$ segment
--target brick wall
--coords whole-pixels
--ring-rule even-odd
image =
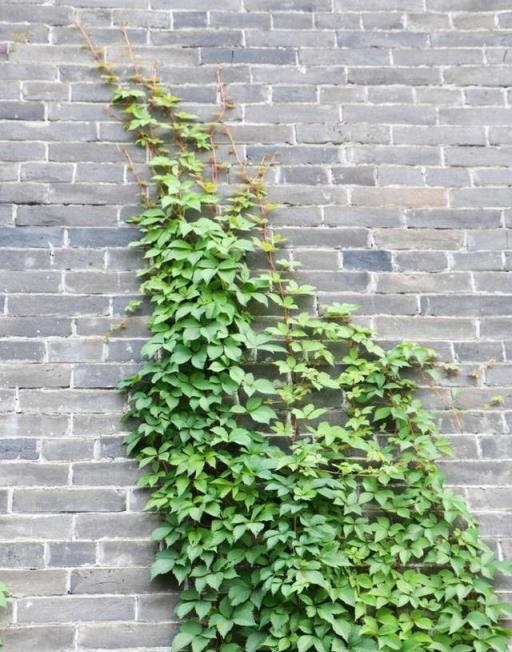
[[[321,300],[358,302],[361,316],[386,340],[402,337],[429,342],[462,369],[435,394],[424,393],[456,449],[455,459],[445,464],[450,482],[468,497],[490,543],[505,557],[512,557],[512,285],[512,210],[512,95],[512,6],[510,0],[36,0],[1,0],[0,19],[0,179],[0,577],[10,585],[14,597],[3,634],[7,652],[91,652],[111,649],[146,652],[166,649],[172,629],[172,589],[148,582],[153,518],[141,512],[144,499],[134,487],[136,469],[123,455],[122,398],[113,387],[134,368],[145,333],[144,317],[128,318],[125,329],[107,335],[136,291],[137,254],[125,247],[134,234],[126,222],[136,200],[136,187],[116,144],[128,141],[119,124],[104,108],[110,92],[100,83],[73,23],[79,18],[116,61],[123,55],[117,24],[124,22],[144,57],[161,61],[161,72],[197,114],[208,116],[215,100],[215,69],[221,64],[234,102],[233,127],[251,161],[275,152],[279,159],[271,178],[271,199],[282,204],[273,217],[287,239],[290,253],[305,264],[301,277],[318,285]],[[452,387],[460,412],[461,429],[447,408]]]

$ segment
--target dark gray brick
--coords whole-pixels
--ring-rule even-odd
[[[389,271],[392,269],[391,260],[391,254],[389,251],[379,250],[373,250],[361,249],[363,250],[343,251],[343,267],[349,269],[359,269],[373,271]]]

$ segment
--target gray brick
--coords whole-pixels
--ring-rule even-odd
[[[77,463],[73,465],[73,485],[114,485],[118,487],[131,486],[135,484],[137,479],[136,466],[134,462],[123,461],[121,462],[112,462],[104,463],[100,462],[82,463]]]
[[[58,486],[67,484],[68,474],[68,469],[64,465],[23,462],[6,462],[2,464],[2,474],[0,481],[0,486],[12,486],[16,487],[21,486]]]
[[[4,361],[42,361],[45,355],[45,348],[44,343],[31,341],[21,340],[17,341],[13,340],[0,341],[0,358]]]
[[[149,649],[166,648],[176,632],[176,625],[170,624],[138,623],[120,623],[115,625],[84,625],[80,627],[78,640],[81,649],[99,649],[98,646],[107,645],[110,650],[124,650],[134,649],[143,645],[151,647]]]
[[[150,539],[151,533],[158,523],[158,518],[154,515],[139,513],[129,513],[127,514],[79,514],[76,519],[76,534],[78,538],[83,539],[99,540],[118,537],[121,531],[125,537],[147,541]],[[0,516],[0,523],[3,521]]]
[[[378,229],[375,234],[375,242],[377,246],[389,249],[394,249],[405,250],[409,249],[426,250],[432,249],[445,250],[455,250],[461,248],[464,240],[462,233],[455,230],[438,231],[433,229],[424,229],[420,230],[414,229],[401,230],[397,229]]]
[[[485,488],[469,487],[466,491],[469,499],[469,503],[472,509],[484,509],[506,507],[511,504],[512,498],[512,489],[508,487],[499,487]]]
[[[41,455],[44,460],[51,461],[66,461],[89,460],[94,456],[94,440],[61,439],[56,440],[48,439],[42,440],[41,447]]]
[[[506,296],[472,295],[444,296],[440,295],[438,296],[425,297],[422,301],[422,307],[425,314],[432,315],[449,315],[472,316],[506,316],[512,314],[512,307],[509,300]]]
[[[375,167],[354,166],[356,167],[335,167],[331,170],[334,183],[348,185],[354,185],[371,186],[375,185]]]
[[[73,622],[108,621],[116,621],[133,620],[135,616],[135,603],[134,598],[86,597],[63,596],[59,597],[27,599],[18,601],[18,622],[22,623]]]
[[[296,246],[309,247],[327,246],[332,247],[346,248],[350,247],[357,248],[361,248],[367,246],[368,232],[362,228],[331,228],[327,229],[323,228],[291,228],[287,227],[280,230],[283,236],[287,239],[287,246],[296,247]]]
[[[4,437],[35,437],[40,436],[43,431],[47,437],[60,437],[67,434],[69,426],[69,418],[62,416],[48,415],[42,414],[37,416],[17,413],[17,414],[0,415],[0,429]]]
[[[510,7],[506,0],[427,0],[427,8],[436,11],[488,11],[504,9],[509,9]]]
[[[70,7],[45,7],[32,4],[29,12],[21,5],[7,3],[0,7],[0,22],[39,23],[50,25],[57,25],[70,24],[74,18]]]
[[[56,626],[44,626],[16,628],[6,628],[2,633],[4,645],[11,649],[28,650],[31,646],[39,651],[37,652],[69,652],[74,644],[75,632],[75,627],[70,625]]]
[[[426,273],[389,273],[380,275],[377,281],[377,292],[405,293],[462,292],[471,290],[471,280],[469,274],[463,272],[453,273],[440,273],[436,274]]]
[[[148,568],[82,568],[71,572],[71,594],[97,594],[101,593],[120,594],[132,594],[135,592],[145,593],[155,591],[157,587],[156,583],[151,584]]]
[[[13,388],[12,390],[0,390],[0,413],[10,412],[14,411],[15,407],[16,392]]]
[[[415,127],[397,126],[393,128],[393,134],[394,142],[398,144],[415,144],[428,145],[447,144],[470,145],[480,145],[484,146],[486,144],[485,129],[477,126],[471,127],[443,126]]]
[[[415,107],[399,106],[368,106],[348,105],[343,108],[343,120],[348,123],[361,122],[397,124],[434,125],[436,119],[434,110],[429,107],[422,107],[421,111]]]
[[[73,175],[73,169],[71,165],[51,163],[26,163],[21,166],[21,181],[27,181],[50,182],[70,182]]]
[[[293,65],[296,60],[296,52],[292,49],[266,48],[239,49],[215,48],[201,47],[201,62],[204,64],[249,64],[254,63],[261,64],[284,65]]]
[[[297,124],[297,138],[298,142],[312,143],[343,143],[353,141],[357,143],[371,143],[382,144],[390,141],[390,135],[391,131],[389,126],[365,124],[347,125],[339,123],[328,122],[321,124]]]
[[[0,460],[35,460],[39,458],[39,454],[37,448],[37,441],[32,439],[6,439],[2,438],[0,441]]]
[[[96,544],[92,542],[72,541],[66,541],[64,542],[54,542],[49,544],[49,556],[48,565],[51,567],[76,567],[88,565],[93,565],[96,561]]]
[[[442,465],[451,483],[462,484],[470,486],[483,484],[492,485],[499,485],[507,482],[507,476],[511,471],[511,462],[488,462],[480,461],[476,462],[466,461],[464,465],[457,464],[456,462],[444,462]]]
[[[411,210],[407,213],[407,223],[409,227],[422,228],[432,228],[445,229],[466,228],[470,229],[491,228],[499,227],[501,220],[501,212],[497,210],[477,210],[464,208],[464,209]]]
[[[118,392],[107,390],[35,390],[28,389],[20,391],[20,405],[23,411],[38,411],[43,410],[49,413],[62,413],[83,412],[100,413],[104,411],[111,412],[122,411],[124,403],[123,399]]]
[[[174,619],[174,609],[177,603],[177,596],[169,593],[165,593],[161,595],[144,595],[139,597],[138,604],[138,620],[145,622],[166,622]]]
[[[63,340],[54,340],[48,343],[48,359],[52,362],[82,362],[86,360],[101,360],[103,351],[103,345],[101,341],[93,340],[79,340],[71,338],[67,338]]]
[[[460,343],[455,345],[454,348],[457,359],[461,361],[469,361],[486,362],[492,359],[500,361],[499,360],[503,359],[503,352],[501,343],[495,342],[469,342],[467,343]]]
[[[109,310],[108,299],[104,297],[98,296],[42,295],[13,295],[9,301],[9,314],[14,315],[27,316],[40,315],[61,315],[66,316],[90,314],[107,314]]]
[[[40,541],[43,537],[49,540],[54,539],[71,538],[72,532],[72,517],[67,515],[52,516],[48,515],[35,516],[17,515],[10,514],[6,515],[0,515],[0,524],[2,528],[2,536],[10,541],[21,540],[33,540]],[[2,575],[4,578],[4,573],[2,570]]]
[[[5,101],[0,104],[0,119],[5,120],[43,120],[45,113],[44,104],[33,102],[13,102]]]
[[[138,235],[136,230],[132,228],[78,228],[69,230],[69,242],[71,247],[77,246],[78,247],[84,246],[89,247],[122,247],[137,239]]]
[[[156,546],[154,542],[149,541],[136,541],[130,540],[128,541],[106,541],[99,544],[99,558],[104,565],[113,567],[148,566],[151,564],[154,558]]]
[[[35,80],[39,81],[48,80],[57,80],[57,69],[54,65],[38,64],[22,64],[10,62],[8,66],[3,66],[3,70],[2,74],[3,80],[13,80],[17,81],[22,80]],[[26,10],[23,10],[23,14],[26,15]],[[18,9],[22,9],[21,5]]]
[[[348,70],[348,82],[355,84],[382,85],[405,84],[413,86],[440,85],[441,81],[441,74],[439,69],[434,68],[408,67],[400,67],[386,68],[384,67],[352,68]],[[424,122],[418,117],[418,124],[429,124],[428,122]],[[418,109],[417,114],[421,113]]]
[[[379,250],[363,250],[343,251],[343,267],[350,269],[360,269],[372,271],[387,271],[391,270],[391,255],[389,251]]]
[[[399,332],[401,338],[415,340],[444,340],[448,338],[452,340],[461,340],[474,339],[476,336],[476,324],[472,319],[435,318],[423,317],[419,318],[399,317],[376,317],[375,321],[375,325],[377,333],[380,337],[395,337]]]
[[[17,569],[2,569],[2,578],[8,583],[10,595],[15,597],[27,595],[35,596],[50,593],[65,593],[66,589],[66,575],[64,571],[46,570],[39,570],[31,568],[30,571]],[[37,546],[34,550],[39,550],[41,546]],[[52,648],[44,648],[45,650]]]
[[[409,187],[407,188],[354,188],[351,192],[351,202],[353,205],[372,206],[400,206],[413,208],[418,207],[434,207],[445,206],[447,203],[447,192],[443,189],[433,188]]]
[[[331,8],[331,4],[330,0],[244,0],[244,8],[249,11],[306,11],[306,12],[330,10]]]
[[[21,568],[39,568],[43,566],[44,562],[44,548],[42,544],[30,543],[18,543],[15,544],[11,543],[3,543],[0,550],[0,567]]]
[[[14,493],[13,511],[25,513],[41,513],[45,512],[58,513],[99,512],[103,511],[112,512],[124,511],[126,504],[126,497],[123,491],[115,489],[96,489],[92,488],[80,489],[66,487],[65,489],[16,489]]]
[[[23,99],[28,100],[57,101],[67,99],[68,95],[68,88],[66,85],[59,82],[47,81],[25,81],[22,86],[22,93]]]
[[[62,233],[60,229],[53,227],[36,227],[8,228],[0,227],[0,247],[24,247],[47,248],[51,245],[60,245],[62,238]]]
[[[174,11],[172,14],[173,26],[175,29],[186,28],[206,27],[208,20],[208,15],[206,12],[194,11]],[[223,22],[219,25],[224,26]],[[229,16],[231,14],[225,14]]]

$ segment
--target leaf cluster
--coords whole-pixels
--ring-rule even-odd
[[[179,101],[152,77],[123,81],[109,68],[105,75],[114,88],[113,103],[124,114],[126,127],[148,152],[153,188],[136,220],[142,236],[134,243],[144,256],[141,291],[151,306],[150,337],[142,350],[146,359],[137,373],[121,383],[131,399],[127,416],[137,423],[126,444],[141,466],[140,485],[152,492],[146,507],[159,512],[163,521],[153,534],[160,547],[152,574],[171,576],[182,589],[176,613],[183,622],[172,644],[173,652],[188,648],[195,652],[375,651],[506,652],[508,632],[498,621],[511,607],[499,602],[491,583],[497,571],[506,571],[479,537],[477,525],[462,499],[448,490],[435,461],[450,449],[416,395],[415,370],[432,371],[435,352],[406,341],[387,350],[380,347],[370,331],[351,322],[352,304],[332,305],[316,313],[303,308],[316,289],[295,282],[292,262],[277,263],[278,238],[271,233],[262,175],[251,177],[244,167],[242,184],[231,184],[231,194],[220,193],[218,171],[223,168],[214,140],[215,125],[199,123],[192,115],[177,110]],[[246,261],[259,253],[268,259],[269,269],[255,272]],[[263,310],[268,321],[255,319]],[[211,156],[211,169],[203,153]]]

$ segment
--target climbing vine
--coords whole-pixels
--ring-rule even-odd
[[[297,284],[293,272],[298,265],[279,251],[279,236],[271,228],[265,185],[266,162],[252,170],[242,158],[222,118],[231,106],[220,84],[221,111],[212,123],[203,123],[179,107],[179,98],[167,91],[154,74],[144,75],[129,48],[134,73],[123,79],[83,32],[103,79],[113,87],[113,104],[138,145],[146,149],[152,183],[139,179],[144,204],[134,219],[141,236],[134,244],[143,254],[141,293],[151,305],[150,336],[143,349],[144,361],[138,372],[121,383],[129,396],[128,418],[137,423],[126,444],[141,466],[140,485],[152,492],[146,507],[162,515],[153,537],[161,545],[151,574],[172,576],[182,590],[176,612],[182,623],[172,643],[173,652],[188,648],[195,652],[375,651],[506,652],[509,632],[499,624],[500,616],[511,612],[510,606],[499,602],[491,583],[497,571],[507,571],[480,538],[477,525],[462,499],[447,489],[435,461],[450,450],[415,394],[414,370],[434,374],[435,352],[407,341],[385,351],[369,330],[350,321],[355,305],[339,304],[316,308],[314,287]],[[229,160],[222,160],[216,143],[219,132],[228,137],[232,150]],[[248,256],[267,259],[263,271],[248,265]]]

